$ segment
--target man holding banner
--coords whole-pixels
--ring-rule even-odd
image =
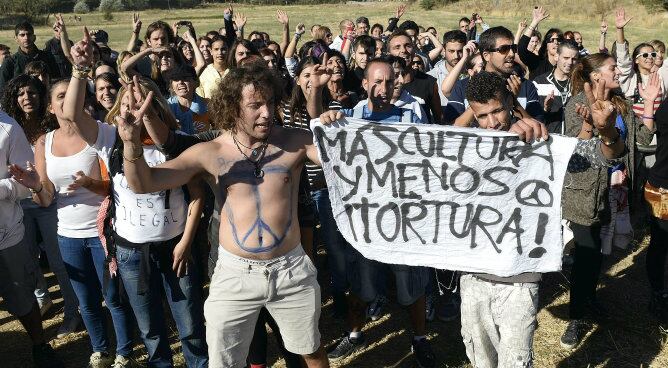
[[[371,121],[381,124],[405,123],[407,124],[427,122],[418,117],[413,110],[395,106],[392,102],[395,86],[395,71],[390,58],[378,58],[369,61],[365,69],[362,85],[369,97],[365,103],[358,104],[354,109],[344,109],[337,111],[327,111],[321,115],[321,121],[327,125],[344,116]],[[355,249],[349,249],[352,254],[350,285],[352,289],[349,298],[348,319],[350,331],[327,356],[333,361],[338,361],[367,346],[361,330],[364,326],[366,304],[371,302],[379,295],[377,276],[384,271],[383,264],[366,258]],[[395,276],[397,288],[397,296],[399,304],[409,307],[414,335],[411,345],[419,367],[435,367],[435,360],[433,352],[426,339],[425,291],[429,278],[429,270],[425,267],[391,264],[390,268]]]
[[[532,340],[536,322],[538,283],[541,273],[560,270],[562,249],[560,225],[563,178],[566,171],[577,172],[592,166],[610,166],[626,149],[614,127],[614,117],[603,92],[591,93],[591,115],[601,138],[584,141],[561,137],[548,137],[545,125],[533,119],[516,119],[513,114],[513,97],[506,87],[506,80],[496,73],[482,72],[471,80],[466,96],[482,130],[421,126],[419,130],[410,125],[384,125],[351,120],[330,126],[314,125],[314,135],[329,188],[333,209],[341,233],[364,257],[389,263],[417,266],[429,266],[462,271],[462,331],[468,357],[478,367],[530,366],[532,362]],[[343,114],[328,112],[321,116],[322,123],[329,124]]]

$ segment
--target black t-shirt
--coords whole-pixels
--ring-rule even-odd
[[[347,70],[344,79],[343,83],[345,90],[353,92],[361,99],[366,99],[367,95],[366,91],[362,88],[362,82],[364,75],[364,70],[359,68],[360,67],[356,67],[352,70]]]
[[[432,100],[437,97],[440,105],[440,97],[438,94],[434,94],[434,86],[437,82],[436,78],[423,72],[418,71],[414,74],[412,82],[404,84],[403,88],[418,100],[426,114],[429,123],[435,123],[434,119],[431,112]]]
[[[650,170],[649,181],[653,186],[668,189],[668,100],[664,100],[655,113],[655,123],[657,128],[656,132],[657,142],[657,147],[655,155],[656,162]]]

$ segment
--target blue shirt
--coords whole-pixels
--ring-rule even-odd
[[[393,105],[390,110],[383,112],[371,112],[369,109],[367,103],[361,107],[362,109],[361,119],[378,122],[379,123],[402,123],[402,117],[406,116],[409,123],[424,123],[424,121],[416,114],[411,110],[401,108]],[[354,109],[342,109],[340,110],[346,117],[356,117],[354,113]]]
[[[179,122],[180,130],[188,135],[192,135],[199,132],[195,130],[194,121],[201,121],[208,124],[209,122],[206,103],[204,101],[199,95],[195,94],[189,109],[184,111],[180,105],[179,105],[177,96],[171,96],[168,100],[169,107],[176,118]]]
[[[449,123],[454,121],[465,111],[468,106],[468,102],[465,96],[469,78],[465,78],[457,81],[453,89],[447,105],[444,111],[445,121]],[[527,80],[523,80],[520,89],[517,99],[521,106],[527,111],[530,116],[539,121],[544,122],[544,111],[539,99],[538,93],[533,83]]]

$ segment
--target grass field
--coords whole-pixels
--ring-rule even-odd
[[[611,10],[618,4],[625,5],[628,11],[634,18],[628,26],[626,34],[632,45],[644,41],[656,38],[668,41],[668,15],[664,12],[649,15],[645,8],[632,1],[592,0],[588,1],[574,0],[557,0],[553,1],[542,1],[552,15],[540,25],[542,31],[557,26],[564,30],[578,30],[583,33],[585,44],[590,50],[595,50],[598,43],[598,31],[601,15],[605,13],[610,26],[608,42],[612,42],[614,35],[614,16]],[[424,26],[435,26],[441,36],[445,31],[455,28],[460,17],[475,12],[482,14],[486,22],[492,25],[503,25],[515,32],[518,22],[526,17],[530,22],[532,3],[508,0],[464,0],[440,9],[425,11],[416,4],[411,5],[402,19],[411,19]],[[398,2],[357,2],[345,4],[328,4],[305,6],[280,6],[289,13],[292,30],[299,21],[309,26],[316,23],[328,26],[334,34],[338,34],[338,22],[342,19],[365,15],[374,23],[387,24],[387,19],[395,12]],[[222,24],[223,4],[212,4],[201,8],[172,10],[151,10],[140,12],[144,28],[153,21],[161,19],[171,23],[180,20],[191,20],[198,33],[202,34],[209,30],[218,29]],[[130,36],[132,12],[115,12],[113,21],[104,21],[100,12],[82,15],[82,22],[76,22],[68,13],[65,17],[71,39],[80,39],[81,27],[86,24],[89,28],[102,28],[110,34],[110,46],[117,50],[124,49]],[[276,6],[237,5],[235,11],[245,13],[249,19],[246,28],[246,34],[255,29],[268,32],[273,39],[280,40],[281,25],[275,19]],[[53,35],[50,27],[42,26],[36,29],[37,44],[40,48]],[[16,48],[13,30],[2,30],[0,34],[0,42],[12,46],[12,53]]]

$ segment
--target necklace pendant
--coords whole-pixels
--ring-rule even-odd
[[[257,148],[251,150],[251,154],[250,156],[251,158],[255,158],[257,157],[259,153]]]
[[[254,174],[256,178],[262,178],[264,175],[264,171],[262,169],[258,168],[257,167],[254,171]]]

